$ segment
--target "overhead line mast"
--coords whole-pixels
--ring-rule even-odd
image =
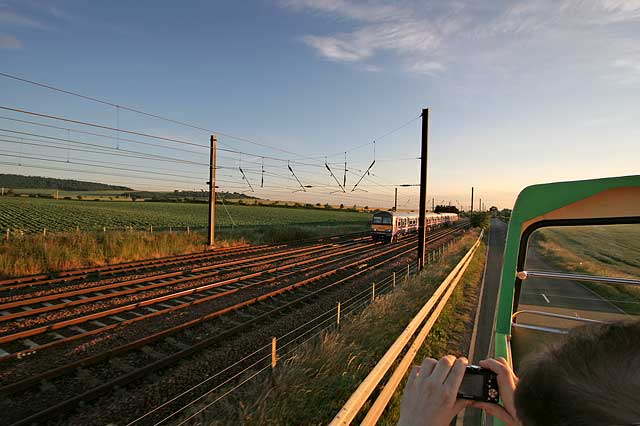
[[[425,261],[426,220],[427,186],[427,171],[429,116],[429,109],[422,109],[422,116],[421,154],[420,183],[419,217],[418,228],[418,269],[423,269]]]

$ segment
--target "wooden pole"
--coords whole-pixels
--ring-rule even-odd
[[[396,286],[396,272],[393,272],[393,288],[397,287]]]
[[[422,137],[421,156],[420,179],[420,191],[419,212],[418,235],[418,265],[421,270],[423,266],[425,257],[426,217],[426,213],[427,176],[428,137],[429,123],[429,109],[422,109]]]
[[[272,370],[274,370],[276,366],[277,362],[277,341],[276,336],[272,337],[272,345],[271,362],[271,366]]]
[[[472,187],[471,192],[471,205],[470,210],[471,214],[473,214],[474,202],[474,187]]]
[[[337,307],[337,317],[336,322],[338,329],[340,326],[341,308],[341,304],[342,303],[338,302]]]
[[[372,302],[375,301],[375,282],[373,282],[372,285]]]
[[[215,135],[211,135],[210,141],[211,145],[210,152],[210,164],[209,187],[209,221],[208,225],[209,229],[208,242],[208,247],[213,247],[215,242],[215,192],[216,184],[215,186],[216,174],[216,149],[217,139]]]

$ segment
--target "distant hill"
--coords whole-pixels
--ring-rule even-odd
[[[41,189],[56,189],[68,191],[86,191],[107,190],[132,191],[132,189],[124,186],[118,186],[99,183],[66,179],[62,179],[34,176],[30,176],[7,174],[0,174],[0,186],[7,188],[16,189],[34,188]]]

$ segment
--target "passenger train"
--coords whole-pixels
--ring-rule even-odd
[[[372,238],[377,241],[392,242],[405,235],[417,233],[419,217],[418,213],[413,213],[390,211],[381,211],[373,214],[371,232]],[[426,213],[426,223],[427,231],[441,226],[452,224],[458,220],[458,215],[454,213]]]

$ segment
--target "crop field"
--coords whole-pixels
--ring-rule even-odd
[[[557,227],[544,229],[534,233],[532,237],[532,246],[544,258],[558,270],[565,272],[584,273],[594,275],[640,279],[640,225],[612,225],[605,226]],[[604,284],[586,283],[588,287],[620,307],[628,313],[640,314],[640,289],[632,286],[616,286]]]
[[[122,230],[131,227],[135,229],[147,229],[151,226],[158,230],[165,229],[206,228],[208,219],[206,204],[149,202],[90,201],[64,200],[57,200],[38,198],[0,197],[0,229],[20,230],[26,232],[42,232],[43,227],[52,232],[79,230]],[[316,224],[321,225],[344,224],[364,224],[370,220],[370,215],[365,213],[317,209],[285,208],[262,206],[249,206],[229,205],[226,209],[220,205],[216,205],[216,225],[222,227],[232,227],[230,216],[237,226],[288,225]]]

